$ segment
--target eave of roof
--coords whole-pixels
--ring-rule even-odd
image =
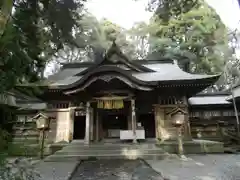
[[[114,73],[114,71],[117,73],[121,73],[131,79],[134,80],[138,81],[138,83],[142,84],[157,85],[159,81],[160,82],[171,82],[175,83],[185,81],[185,82],[198,81],[207,81],[211,84],[215,82],[221,76],[220,74],[216,75],[206,75],[192,74],[182,71],[175,61],[170,61],[166,62],[162,63],[163,62],[156,64],[157,63],[149,64],[142,64],[147,68],[151,69],[155,72],[136,72],[126,71],[116,66],[112,65],[105,65],[97,67],[92,71],[89,71],[87,74],[83,75],[79,75],[80,71],[81,72],[85,70],[82,68],[63,69],[63,71],[59,75],[66,78],[56,81],[49,86],[59,88],[62,86],[69,86],[78,82],[78,81],[82,81],[83,77],[86,81],[86,76],[89,76],[89,74],[99,73],[100,72],[104,74],[104,72],[110,72]],[[66,76],[69,75],[71,76]]]
[[[21,103],[17,103],[17,105],[19,108],[19,110],[43,110],[47,108],[47,107],[46,103],[34,103],[30,101],[30,102]]]
[[[196,97],[200,97],[205,96],[203,97],[208,96],[227,96],[227,97],[232,94],[231,93],[230,91],[219,91],[217,92],[206,92],[208,93],[201,92],[197,94],[196,93]]]
[[[117,74],[126,77],[130,80],[138,84],[143,85],[159,85],[159,83],[178,83],[183,81],[187,83],[199,83],[204,86],[213,84],[221,75],[207,75],[191,74],[184,71],[179,67],[177,61],[170,59],[163,59],[158,61],[154,60],[148,60],[130,61],[124,53],[119,48],[114,41],[112,45],[107,52],[99,52],[98,58],[95,63],[90,62],[78,63],[71,63],[65,64],[60,72],[54,75],[49,77],[48,82],[50,82],[49,87],[55,89],[63,89],[72,88],[81,84],[93,75],[95,74],[98,76],[107,73]],[[128,68],[118,67],[119,64],[127,66]],[[114,59],[115,54],[118,58]]]
[[[219,95],[217,96],[203,96],[197,97],[197,96],[189,98],[188,101],[189,104],[192,105],[212,105],[231,104],[231,102],[227,101],[227,97],[229,96],[225,95]]]

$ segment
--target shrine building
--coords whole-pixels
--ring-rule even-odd
[[[101,142],[129,140],[135,142],[139,140],[174,140],[177,136],[177,131],[172,122],[171,117],[178,113],[184,115],[184,122],[182,129],[184,139],[188,140],[192,139],[189,117],[189,103],[188,99],[215,83],[221,75],[211,75],[191,74],[182,70],[179,66],[177,61],[171,59],[157,60],[129,60],[114,42],[112,47],[101,56],[93,62],[83,62],[65,63],[59,72],[53,75],[48,78],[48,84],[40,98],[48,104],[44,112],[55,118],[50,121],[50,128],[48,134],[48,141],[52,143],[63,141],[70,142],[73,140],[81,140],[87,144],[94,142]]]

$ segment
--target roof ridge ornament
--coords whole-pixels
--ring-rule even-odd
[[[120,51],[121,53],[121,51],[117,45],[116,43],[116,39],[114,39],[112,43],[112,44],[108,50],[107,49],[105,56],[106,54],[106,58],[109,58],[107,59],[111,58],[111,57],[114,53],[118,54]]]

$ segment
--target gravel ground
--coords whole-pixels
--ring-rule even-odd
[[[148,160],[147,162],[157,171],[162,173],[165,178],[169,178],[171,180],[240,180],[240,155],[222,154],[224,155],[192,155],[187,158],[182,160],[178,159],[167,159],[160,161],[154,161]]]
[[[81,163],[75,172],[71,180],[163,180],[162,176],[158,173],[156,172],[142,161],[138,160],[98,160],[94,161],[85,161],[81,162]]]

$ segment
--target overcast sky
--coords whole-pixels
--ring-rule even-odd
[[[145,10],[148,0],[137,0],[137,3],[133,0],[89,0],[87,4],[88,10],[99,19],[106,18],[117,24],[121,25],[122,27],[129,28],[136,22],[143,21],[148,21],[152,14]],[[237,0],[206,0],[212,7],[216,9],[217,13],[219,14],[223,21],[229,28],[234,29],[239,25],[240,17],[240,9],[238,5]]]

